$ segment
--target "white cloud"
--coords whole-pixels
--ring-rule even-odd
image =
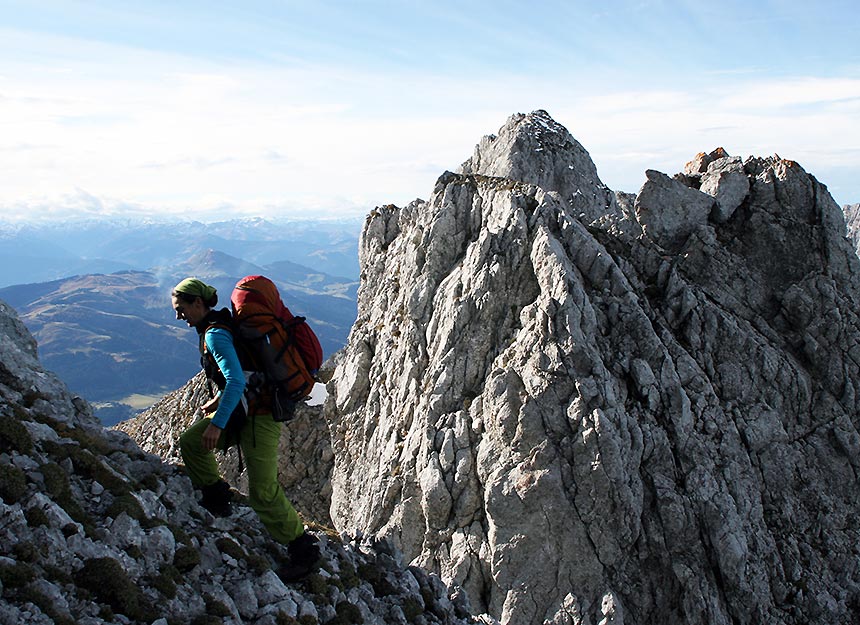
[[[27,214],[53,215],[63,211],[181,211],[195,215],[298,211],[356,214],[383,203],[403,203],[428,195],[437,176],[468,158],[480,137],[496,131],[510,114],[544,107],[590,151],[604,181],[612,187],[636,192],[647,168],[676,172],[697,152],[721,146],[738,156],[779,154],[797,160],[827,184],[828,172],[860,167],[860,80],[845,78],[800,78],[752,81],[745,73],[706,76],[709,83],[692,89],[631,89],[621,82],[577,82],[499,74],[488,77],[345,71],[320,65],[276,66],[215,64],[173,55],[91,44],[90,49],[58,64],[3,62],[0,71],[0,169],[5,174],[0,193],[0,216]],[[56,61],[67,41],[46,40],[46,55]],[[860,186],[844,186],[841,203],[860,200]]]
[[[826,184],[834,175],[831,191],[840,203],[856,202],[860,194],[860,183],[847,184],[846,169],[860,170],[860,98],[860,80],[809,78],[739,81],[724,79],[708,88],[695,91],[621,91],[599,97],[580,100],[554,113],[588,149],[606,183],[618,188],[634,192],[644,180],[644,169],[650,168],[672,173],[682,170],[685,162],[701,151],[709,151],[720,146],[737,156],[768,156],[776,153],[799,162]]]
[[[754,110],[782,110],[812,105],[821,107],[842,106],[847,105],[855,110],[860,109],[860,79],[843,78],[798,77],[796,78],[762,81],[743,86],[735,92],[725,94],[720,100],[721,106],[728,109],[747,111]]]

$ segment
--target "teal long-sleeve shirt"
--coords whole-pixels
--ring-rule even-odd
[[[204,339],[206,347],[224,376],[226,383],[224,388],[220,393],[219,405],[212,419],[212,424],[219,428],[224,429],[231,415],[241,401],[245,386],[245,377],[229,331],[221,328],[210,328],[205,332]]]

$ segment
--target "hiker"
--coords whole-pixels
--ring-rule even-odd
[[[231,494],[229,485],[221,478],[214,454],[215,449],[225,450],[232,444],[238,442],[248,472],[249,502],[274,539],[286,545],[290,557],[288,562],[281,564],[276,571],[284,581],[294,581],[311,571],[320,557],[317,539],[305,531],[301,519],[285,495],[278,481],[278,448],[281,424],[273,420],[272,415],[258,407],[252,419],[246,419],[247,405],[243,397],[245,377],[233,340],[231,311],[226,308],[215,310],[218,301],[216,289],[195,278],[186,278],[176,285],[171,294],[176,317],[197,330],[200,343],[201,363],[208,379],[218,387],[219,393],[199,408],[203,416],[180,436],[181,455],[193,485],[203,492],[201,504],[215,516],[228,516],[231,512],[230,504]]]

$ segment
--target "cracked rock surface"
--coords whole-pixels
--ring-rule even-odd
[[[362,274],[357,320],[330,384],[327,411],[334,455],[331,518],[339,530],[388,537],[414,562],[467,589],[474,608],[512,624],[825,624],[860,621],[860,437],[858,433],[860,362],[860,261],[846,236],[845,218],[823,185],[792,160],[730,157],[723,149],[698,156],[674,177],[650,170],[638,195],[611,192],[601,183],[586,150],[543,111],[511,117],[497,134],[484,138],[458,173],[443,173],[427,201],[377,208],[368,216],[360,243]]]
[[[859,255],[860,253],[860,204],[854,204],[852,205],[847,205],[843,207],[846,223],[848,236],[854,245]]]

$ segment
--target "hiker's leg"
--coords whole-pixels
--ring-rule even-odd
[[[303,523],[292,505],[286,497],[278,481],[278,446],[280,435],[281,423],[275,422],[269,414],[259,414],[254,418],[247,421],[241,432],[241,446],[248,472],[249,486],[249,503],[275,540],[287,544],[303,533]]]
[[[221,480],[218,466],[213,452],[204,449],[202,443],[202,435],[207,426],[211,423],[211,418],[203,418],[187,429],[180,437],[180,450],[186,469],[193,485],[199,488],[217,483]],[[217,448],[222,448],[224,440],[223,433]]]

